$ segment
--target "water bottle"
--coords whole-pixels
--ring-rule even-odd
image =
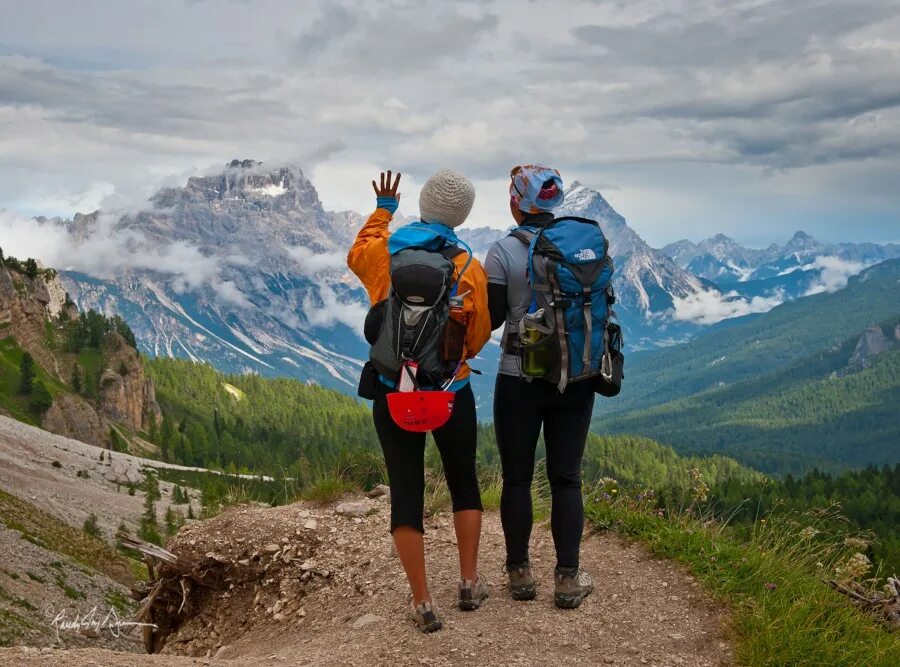
[[[519,334],[523,349],[523,361],[522,370],[525,375],[535,377],[543,377],[550,369],[550,347],[547,339],[551,332],[550,328],[544,324],[544,310],[539,308],[536,312],[525,314],[519,325]]]

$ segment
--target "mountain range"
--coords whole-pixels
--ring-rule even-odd
[[[74,256],[91,251],[99,237],[119,239],[113,270],[75,263],[60,272],[64,285],[80,308],[120,314],[133,329],[140,349],[151,356],[174,356],[209,362],[225,372],[294,377],[351,393],[368,350],[359,334],[368,303],[357,279],[345,269],[345,255],[366,216],[355,211],[326,212],[311,181],[294,166],[272,168],[252,160],[234,160],[222,170],[188,179],[184,186],[160,189],[140,211],[119,215],[97,211],[67,220],[38,219],[39,224],[62,226],[71,236]],[[647,244],[596,190],[576,181],[568,185],[560,214],[596,218],[610,240],[610,252],[616,264],[617,309],[630,350],[653,349],[685,341],[721,319],[767,310],[783,301],[812,291],[825,269],[800,265],[794,271],[775,270],[777,252],[742,249],[737,243],[674,244],[658,251]],[[843,244],[834,260],[870,263],[896,252],[896,247]],[[475,382],[481,405],[486,408],[499,348],[494,341],[485,348],[476,364],[485,374]],[[462,228],[460,235],[480,258],[506,231],[490,228]],[[720,264],[753,267],[753,280],[736,280],[697,268],[702,258],[715,252]],[[821,262],[812,246],[797,262]]]
[[[722,233],[696,243],[685,239],[664,246],[661,251],[674,260],[676,264],[687,271],[725,287],[736,289],[743,295],[751,293],[750,286],[767,284],[771,287],[781,286],[793,297],[825,290],[830,286],[829,281],[857,273],[864,268],[883,261],[900,257],[900,244],[850,243],[824,244],[802,231],[797,231],[789,241],[782,246],[774,244],[762,249],[748,248]]]

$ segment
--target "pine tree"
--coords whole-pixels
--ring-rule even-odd
[[[148,472],[145,476],[144,480],[143,489],[144,493],[154,502],[162,498],[157,474]]]
[[[162,538],[159,532],[155,506],[155,499],[151,493],[146,493],[144,501],[144,511],[141,519],[138,537],[145,541],[160,545],[162,544]]]
[[[29,278],[33,279],[37,277],[39,270],[36,261],[32,258],[28,258],[24,264],[24,269],[25,275]]]
[[[74,364],[73,366],[71,379],[70,384],[72,388],[76,393],[80,394],[83,388],[81,376],[81,369],[78,364]]]
[[[46,386],[43,382],[37,381],[34,385],[31,395],[30,405],[33,411],[39,414],[43,414],[53,403],[53,399]]]
[[[155,413],[151,411],[148,420],[148,435],[151,442],[155,444],[159,445],[159,430]]]
[[[33,392],[35,375],[34,360],[30,353],[25,352],[22,357],[20,364],[20,376],[19,393],[23,395],[29,395]]]
[[[176,522],[176,518],[171,506],[169,506],[166,511],[164,520],[165,524],[166,535],[170,537],[174,535],[177,530]]]

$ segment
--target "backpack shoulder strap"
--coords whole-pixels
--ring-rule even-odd
[[[449,245],[438,252],[447,259],[451,260],[459,255],[467,252],[466,250],[458,246],[453,245]]]
[[[526,245],[530,246],[532,240],[535,234],[532,230],[519,229],[512,231],[509,235],[517,239]]]

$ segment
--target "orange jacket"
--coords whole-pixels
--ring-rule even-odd
[[[390,285],[390,258],[388,249],[389,229],[392,213],[380,208],[374,211],[357,235],[356,239],[348,254],[347,262],[350,269],[360,280],[367,291],[372,305],[388,297]],[[466,317],[467,329],[463,359],[473,359],[488,341],[491,333],[487,296],[487,277],[483,267],[477,259],[473,258],[461,279],[456,293],[465,294],[463,311]],[[468,254],[460,254],[452,259],[460,272],[468,259]],[[456,380],[466,379],[470,374],[470,368],[464,362]]]

